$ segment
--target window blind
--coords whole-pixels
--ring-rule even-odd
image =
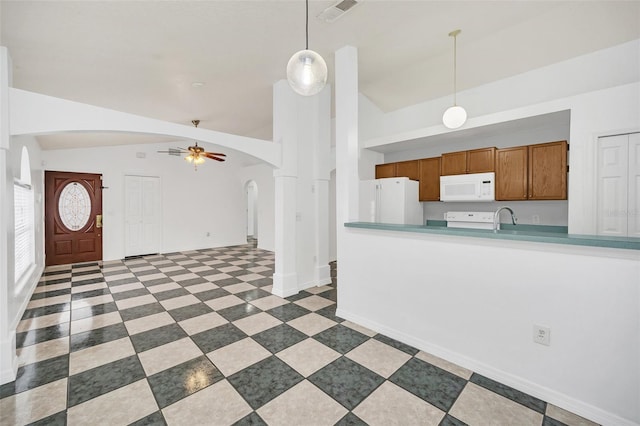
[[[20,281],[24,275],[35,262],[35,245],[34,222],[34,201],[33,192],[30,186],[14,183],[14,212],[15,234],[15,282]]]

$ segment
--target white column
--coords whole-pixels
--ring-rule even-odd
[[[316,246],[314,279],[316,286],[320,286],[331,283],[329,260],[329,184],[331,167],[330,163],[331,125],[331,87],[327,86],[323,91],[316,95],[315,114],[317,128],[313,132],[315,136],[314,145],[315,151],[314,178],[313,182],[315,209],[315,232]]]
[[[9,112],[8,92],[11,82],[11,74],[10,57],[6,48],[0,46],[0,384],[15,380],[17,369],[17,364],[15,338],[15,330],[11,328],[11,322],[9,305],[13,298],[10,292],[9,283],[13,281],[13,259],[9,259],[8,243],[9,245],[8,230],[13,227],[13,201],[9,186],[12,182],[7,158],[10,145]]]
[[[283,80],[274,84],[273,101],[273,122],[274,142],[281,144],[282,159],[281,168],[274,171],[275,187],[275,227],[274,234],[275,256],[275,272],[273,276],[273,294],[284,297],[298,293],[298,279],[296,263],[296,227],[298,164],[296,95],[288,85],[287,81]]]
[[[359,152],[358,117],[358,66],[357,49],[351,46],[345,46],[335,53],[335,97],[336,119],[336,236],[338,271],[338,303],[337,315],[341,315],[342,309],[347,313],[349,309],[348,302],[353,299],[354,286],[349,282],[350,277],[356,277],[358,272],[348,269],[354,267],[347,261],[348,251],[348,234],[344,227],[345,222],[357,221],[359,204],[359,170],[358,166]]]

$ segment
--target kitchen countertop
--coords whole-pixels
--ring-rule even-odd
[[[501,224],[502,229],[497,231],[481,229],[457,228],[446,227],[446,221],[428,221],[426,225],[408,225],[362,222],[354,222],[344,223],[345,227],[354,228],[393,231],[480,238],[525,241],[558,244],[625,249],[640,250],[640,238],[571,234],[567,234],[567,227],[559,226],[531,225],[521,225]]]

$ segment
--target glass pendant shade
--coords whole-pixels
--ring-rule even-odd
[[[295,92],[304,96],[311,96],[320,92],[326,84],[328,72],[326,63],[322,57],[317,53],[311,50],[305,49],[294,54],[289,61],[287,67],[287,78],[290,85]]]
[[[456,105],[448,108],[443,115],[443,123],[447,128],[451,129],[455,129],[461,127],[465,122],[467,118],[466,110],[463,107]]]

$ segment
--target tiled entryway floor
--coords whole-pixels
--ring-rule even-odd
[[[175,425],[363,425],[540,425],[585,424],[583,419],[530,396],[367,329],[336,317],[336,284],[313,288],[286,299],[271,295],[274,254],[246,245],[143,257],[129,260],[50,267],[46,270],[18,327],[17,343],[20,368],[16,381],[0,387],[0,419],[2,424],[94,425]]]

